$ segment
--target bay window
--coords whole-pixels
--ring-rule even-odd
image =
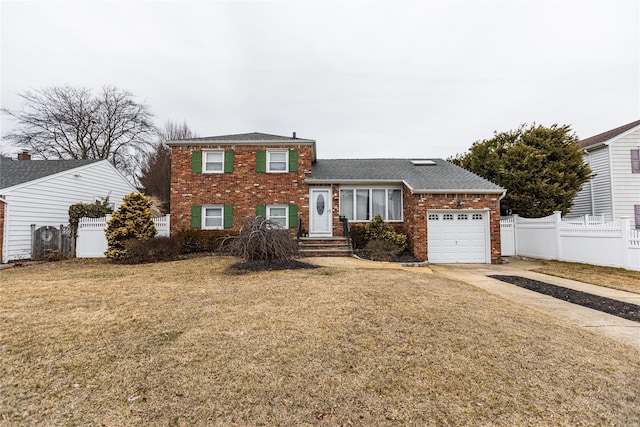
[[[371,221],[376,215],[380,215],[385,221],[402,221],[402,190],[390,188],[351,188],[351,189],[340,189],[340,215],[344,216],[350,221]]]

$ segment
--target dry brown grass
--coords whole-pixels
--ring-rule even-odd
[[[640,352],[596,334],[511,303],[466,284],[414,271],[328,268],[243,274],[227,274],[231,259],[201,258],[183,261],[138,266],[110,265],[103,261],[68,261],[0,271],[0,423],[23,425],[387,425],[637,425],[640,421]]]
[[[616,268],[577,263],[572,263],[556,261],[546,261],[541,261],[545,266],[532,270],[537,272],[593,284],[640,294],[640,272]]]

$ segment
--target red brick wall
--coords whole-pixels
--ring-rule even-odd
[[[490,241],[491,260],[494,264],[501,260],[499,195],[473,194],[412,194],[404,187],[403,192],[404,220],[414,253],[418,258],[427,259],[428,250],[427,237],[427,209],[458,209],[458,201],[462,202],[462,209],[482,209],[489,208],[490,231],[491,243]]]
[[[297,204],[299,208],[299,215],[308,228],[308,186],[304,181],[305,171],[311,171],[312,157],[311,147],[306,145],[292,145],[285,148],[298,150],[298,172],[284,173],[256,173],[256,151],[280,147],[231,145],[201,147],[197,146],[172,146],[171,203],[171,232],[190,228],[191,206],[211,204],[233,205],[233,225],[236,229],[241,227],[248,218],[255,216],[257,204]],[[191,151],[203,149],[234,150],[234,169],[232,173],[192,173],[191,162]]]

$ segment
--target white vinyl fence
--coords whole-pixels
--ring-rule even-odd
[[[640,271],[640,230],[632,230],[629,218],[607,223],[602,217],[561,218],[561,212],[556,212],[548,217],[531,219],[515,215],[501,219],[502,256],[511,256],[516,255],[537,258],[617,267]]]
[[[76,242],[76,257],[81,258],[90,258],[105,257],[104,253],[107,249],[107,242],[105,234],[105,230],[107,227],[107,222],[112,217],[109,215],[102,218],[81,218],[78,227],[78,234]],[[169,236],[170,222],[168,214],[166,216],[153,219],[157,232],[156,236]]]

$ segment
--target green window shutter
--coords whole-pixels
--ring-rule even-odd
[[[232,173],[234,169],[234,163],[233,165],[234,157],[234,151],[232,150],[226,150],[224,153],[224,173]]]
[[[231,205],[224,205],[223,218],[223,224],[224,228],[233,228],[233,206]]]
[[[193,150],[195,151],[192,151],[192,172],[195,173],[202,173],[202,151],[197,150]]]
[[[256,206],[256,217],[259,217],[266,218],[266,205],[262,204],[260,204]]]
[[[194,229],[200,229],[201,227],[201,205],[192,205],[191,208],[191,228]]]
[[[289,204],[289,213],[289,227],[292,228],[297,228],[298,224],[298,205],[296,204]]]
[[[265,173],[266,171],[266,150],[257,150],[256,155],[256,171],[259,173]]]
[[[289,172],[297,172],[298,170],[298,150],[289,150]]]

